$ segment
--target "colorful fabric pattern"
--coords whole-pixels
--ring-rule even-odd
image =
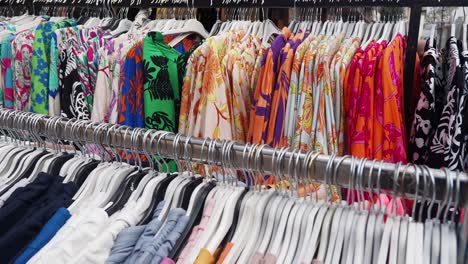
[[[24,111],[29,112],[30,108],[30,104],[31,78],[31,61],[33,50],[34,36],[34,32],[31,30],[27,30],[20,33],[18,33],[12,43],[12,47],[13,55],[15,59],[14,70],[15,79],[14,87],[15,101],[14,99],[15,106],[15,110]]]
[[[31,111],[37,113],[44,114],[48,114],[49,111],[48,106],[49,73],[50,57],[50,49],[52,38],[52,33],[59,28],[73,26],[75,22],[71,20],[66,20],[57,23],[51,22],[46,22],[42,23],[36,28],[35,35],[35,39],[33,47],[33,54],[31,63],[32,67],[32,76],[31,99]]]

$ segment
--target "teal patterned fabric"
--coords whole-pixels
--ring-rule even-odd
[[[50,55],[51,53],[52,35],[55,30],[60,28],[73,26],[76,24],[74,20],[66,20],[57,23],[51,22],[44,22],[37,27],[35,33],[35,41],[33,47],[33,54],[31,63],[32,69],[32,75],[31,79],[32,84],[31,93],[31,111],[35,113],[48,114],[48,93],[50,76],[49,73],[49,67],[51,60]]]

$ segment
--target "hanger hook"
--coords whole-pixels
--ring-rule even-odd
[[[454,209],[451,218],[451,222],[454,223],[455,223],[455,218],[456,212],[459,206],[460,196],[460,171],[456,171],[456,179],[455,192]]]
[[[330,194],[332,193],[330,186],[330,181],[329,183],[328,178],[330,178],[333,171],[333,168],[336,155],[334,152],[329,158],[329,159],[327,162],[324,179],[325,188],[326,192],[326,202],[328,203],[332,201],[331,197],[332,198]]]
[[[416,181],[415,192],[414,196],[415,196],[414,200],[416,201],[418,196],[419,190],[419,168],[414,165],[415,164],[410,163],[408,164],[407,164],[403,170],[400,187],[400,196],[402,199],[402,205],[404,209],[405,214],[407,211],[406,203],[404,202],[405,198],[404,185],[405,187],[405,179],[407,172],[411,167],[414,168],[415,175],[416,177]],[[414,214],[415,208],[413,207],[412,213],[412,217],[414,218]]]
[[[310,159],[307,164],[307,177],[309,181],[311,198],[311,200],[313,195],[312,194],[314,190],[316,193],[316,201],[318,201],[318,193],[315,191],[318,190],[314,187],[315,188],[311,188],[315,185],[316,186],[318,186],[316,182],[316,181],[313,180],[313,177],[315,177],[315,171],[316,167],[315,166],[315,162],[320,155],[320,152],[311,152],[313,153]],[[312,174],[313,176],[310,175]]]
[[[360,201],[359,203],[362,211],[363,210],[365,209],[365,205],[364,203],[365,199],[363,183],[364,174],[364,170],[366,163],[369,160],[366,158],[362,158],[358,170],[357,179],[356,179],[358,190],[359,188],[358,195]]]
[[[290,194],[292,198],[294,194],[293,181],[294,183],[293,176],[293,169],[294,162],[293,164],[295,153],[296,155],[297,149],[293,149],[289,157],[288,164],[288,172],[287,176],[290,189]]]
[[[254,163],[255,165],[254,167],[256,171],[257,171],[259,175],[256,175],[256,178],[262,179],[262,183],[265,183],[264,176],[264,171],[262,168],[263,154],[262,152],[264,148],[268,146],[267,144],[262,144],[257,150],[255,154],[255,159]],[[259,190],[261,190],[261,186],[259,182]]]
[[[397,202],[398,196],[397,189],[398,185],[398,181],[400,173],[400,169],[402,164],[402,162],[397,162],[399,163],[395,164],[395,168],[393,182],[392,207],[392,211],[394,216],[396,216],[398,213],[398,207],[397,209],[398,204]]]
[[[339,158],[333,172],[332,179],[332,183],[338,186],[339,185],[337,180],[337,176],[339,171],[339,168],[344,161],[349,158],[351,158],[351,156],[350,155],[346,155]],[[339,200],[340,202],[342,199],[342,197],[341,192],[338,192]]]
[[[447,223],[448,217],[448,213],[452,203],[453,195],[453,176],[452,172],[447,169],[448,168],[443,168],[443,170],[445,174],[447,182],[447,190],[446,192],[447,202],[445,205],[445,207],[443,219],[443,223]]]
[[[374,192],[373,185],[373,180],[372,182],[373,177],[373,173],[375,165],[377,161],[376,159],[373,159],[369,170],[367,188],[369,195],[371,198],[371,212],[375,212]]]
[[[149,161],[154,167],[154,162],[156,162],[158,167],[158,172],[162,172],[163,170],[163,166],[159,159],[159,140],[161,133],[161,131],[158,131],[154,129],[150,129],[151,133],[153,133],[150,139],[149,152]],[[156,141],[156,149],[155,147],[157,158],[154,154],[153,149],[154,149],[153,145],[156,138],[157,136],[158,138]]]
[[[180,175],[182,172],[182,165],[180,162],[180,144],[181,134],[178,134],[178,133],[174,136],[173,145],[172,143],[173,153],[174,159],[177,165],[177,167]]]
[[[150,129],[148,129],[144,134],[142,140],[142,144],[143,152],[149,164],[151,170],[155,170],[154,164],[151,157],[150,151],[148,148],[148,139],[151,134],[154,130]]]
[[[285,153],[290,149],[287,147],[282,147],[278,155],[277,161],[278,161],[276,165],[277,174],[279,178],[280,191],[281,190],[284,194],[285,190],[283,177],[284,175],[284,169],[283,171],[284,165],[284,159]]]

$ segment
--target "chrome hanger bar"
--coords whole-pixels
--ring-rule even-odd
[[[186,141],[190,147],[190,160],[199,163],[212,163],[216,165],[221,165],[221,155],[217,155],[213,160],[207,161],[208,146],[212,143],[220,153],[223,145],[222,140],[208,139],[180,136],[178,141],[180,148],[173,148],[176,134],[161,134],[155,137],[150,136],[142,137],[148,130],[142,129],[137,139],[132,141],[132,128],[110,124],[103,128],[102,123],[93,123],[89,121],[79,121],[9,110],[0,110],[0,128],[23,131],[27,129],[35,134],[48,138],[64,140],[73,140],[67,137],[70,133],[72,126],[74,126],[73,130],[83,142],[125,149],[129,149],[131,145],[136,150],[144,154],[144,147],[150,148],[151,153],[158,154],[173,159],[177,157],[182,158],[180,149]],[[408,198],[414,197],[417,189],[420,196],[423,192],[423,181],[421,176],[418,185],[416,184],[415,167],[410,165],[401,165],[398,182],[394,183],[394,175],[397,165],[392,163],[380,162],[375,162],[372,177],[377,177],[379,167],[381,167],[380,185],[382,193],[392,194],[395,186],[399,193],[403,191],[404,196]],[[244,160],[245,154],[252,150],[253,146],[240,143],[235,143],[232,148],[232,165],[236,168],[245,168],[253,170],[251,163]],[[260,170],[266,174],[273,174],[274,159],[278,157],[279,149],[275,149],[265,145],[260,151]],[[436,199],[441,202],[446,196],[447,179],[443,170],[431,169],[436,185]],[[331,157],[327,155],[319,155],[310,173],[314,181],[323,182],[327,164]],[[332,184],[348,188],[350,180],[349,176],[352,163],[351,157],[343,161],[339,167],[337,179]],[[460,202],[468,205],[468,174],[459,172],[460,190]],[[290,158],[297,159],[304,164],[306,152],[287,151],[282,159],[286,163]],[[370,159],[364,162],[365,176],[363,181],[364,187],[376,189],[377,180],[372,180],[373,186],[368,186],[368,175],[373,163]],[[24,126],[28,121],[24,119],[35,120],[35,126]],[[50,118],[55,118],[53,126],[45,126]],[[340,157],[336,157],[333,162],[337,163]],[[307,175],[297,175],[302,178]],[[287,177],[293,177],[286,174],[287,168],[285,172]],[[406,174],[402,174],[406,168]],[[17,116],[23,114],[22,118]],[[158,131],[154,130],[153,135]]]

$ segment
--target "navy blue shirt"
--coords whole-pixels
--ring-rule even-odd
[[[17,189],[5,203],[5,206],[0,209],[0,263],[9,263],[36,237],[47,222],[60,207],[67,207],[73,202],[72,198],[79,188],[74,182],[63,184],[63,177],[50,175],[45,173],[40,173],[34,182],[22,188]]]

